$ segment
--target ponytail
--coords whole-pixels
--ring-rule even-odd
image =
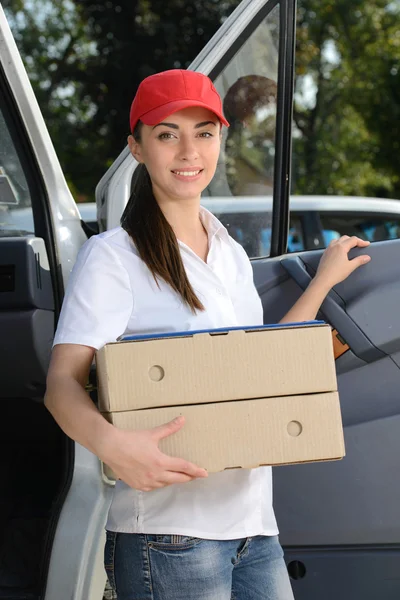
[[[204,310],[204,306],[197,297],[190,283],[185,270],[176,236],[171,226],[165,217],[155,198],[150,177],[145,165],[140,163],[135,170],[130,198],[121,217],[121,226],[131,237],[141,258],[152,274],[157,284],[159,279],[164,280],[174,291],[180,295],[183,301],[195,314],[197,310]],[[133,134],[136,141],[140,141],[141,122],[139,122]]]

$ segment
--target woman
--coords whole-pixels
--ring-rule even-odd
[[[262,306],[253,283],[252,268],[245,252],[230,236],[218,220],[200,206],[200,195],[214,175],[220,150],[222,126],[227,126],[219,96],[208,77],[188,71],[174,70],[153,75],[142,82],[131,107],[129,147],[141,170],[119,227],[91,238],[80,252],[68,286],[54,344],[45,403],[66,434],[88,448],[112,468],[119,478],[107,523],[106,568],[119,600],[288,600],[293,598],[280,544],[272,506],[271,468],[243,469],[208,475],[202,468],[181,458],[165,456],[158,448],[158,441],[184,427],[183,417],[149,431],[121,431],[105,421],[83,390],[96,349],[129,333],[173,331],[259,324],[263,322]],[[301,321],[313,319],[330,288],[370,259],[366,256],[348,260],[349,249],[368,244],[356,238],[343,238],[333,243],[323,256],[315,279],[284,320]]]

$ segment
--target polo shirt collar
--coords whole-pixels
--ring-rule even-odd
[[[229,240],[229,234],[226,228],[222,224],[212,213],[202,206],[200,206],[200,217],[203,224],[208,234],[210,243],[215,235],[222,239]]]

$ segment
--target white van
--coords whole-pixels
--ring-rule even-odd
[[[215,187],[210,186],[203,203],[216,213],[251,255],[255,283],[263,305],[265,323],[277,323],[311,281],[328,238],[343,233],[355,233],[377,240],[367,249],[373,260],[333,289],[322,306],[320,317],[332,325],[349,348],[336,362],[347,455],[342,462],[274,468],[274,503],[286,560],[296,600],[397,600],[400,596],[400,487],[399,468],[400,446],[400,251],[398,202],[372,199],[291,197],[289,215],[295,14],[295,0],[243,0],[190,67],[209,75],[225,101],[236,81],[248,81],[254,74],[277,84],[276,104],[254,114],[255,123],[244,132],[233,125],[224,135],[224,150],[232,139],[239,156],[222,156]],[[62,433],[43,404],[49,356],[65,288],[80,249],[91,233],[80,218],[93,222],[94,206],[78,208],[70,192],[16,46],[0,4],[0,474],[0,600],[102,600],[106,578],[103,564],[104,528],[114,484],[104,476],[98,458]],[[126,147],[98,184],[96,194],[100,230],[116,226],[129,197],[136,164]],[[95,372],[86,389],[96,403]]]

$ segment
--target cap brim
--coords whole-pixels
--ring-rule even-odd
[[[146,113],[140,117],[140,121],[149,126],[154,126],[162,122],[166,118],[174,113],[189,107],[201,107],[211,111],[216,115],[223,125],[229,128],[229,123],[225,118],[222,113],[218,111],[206,104],[200,101],[187,99],[185,100],[173,101]]]

